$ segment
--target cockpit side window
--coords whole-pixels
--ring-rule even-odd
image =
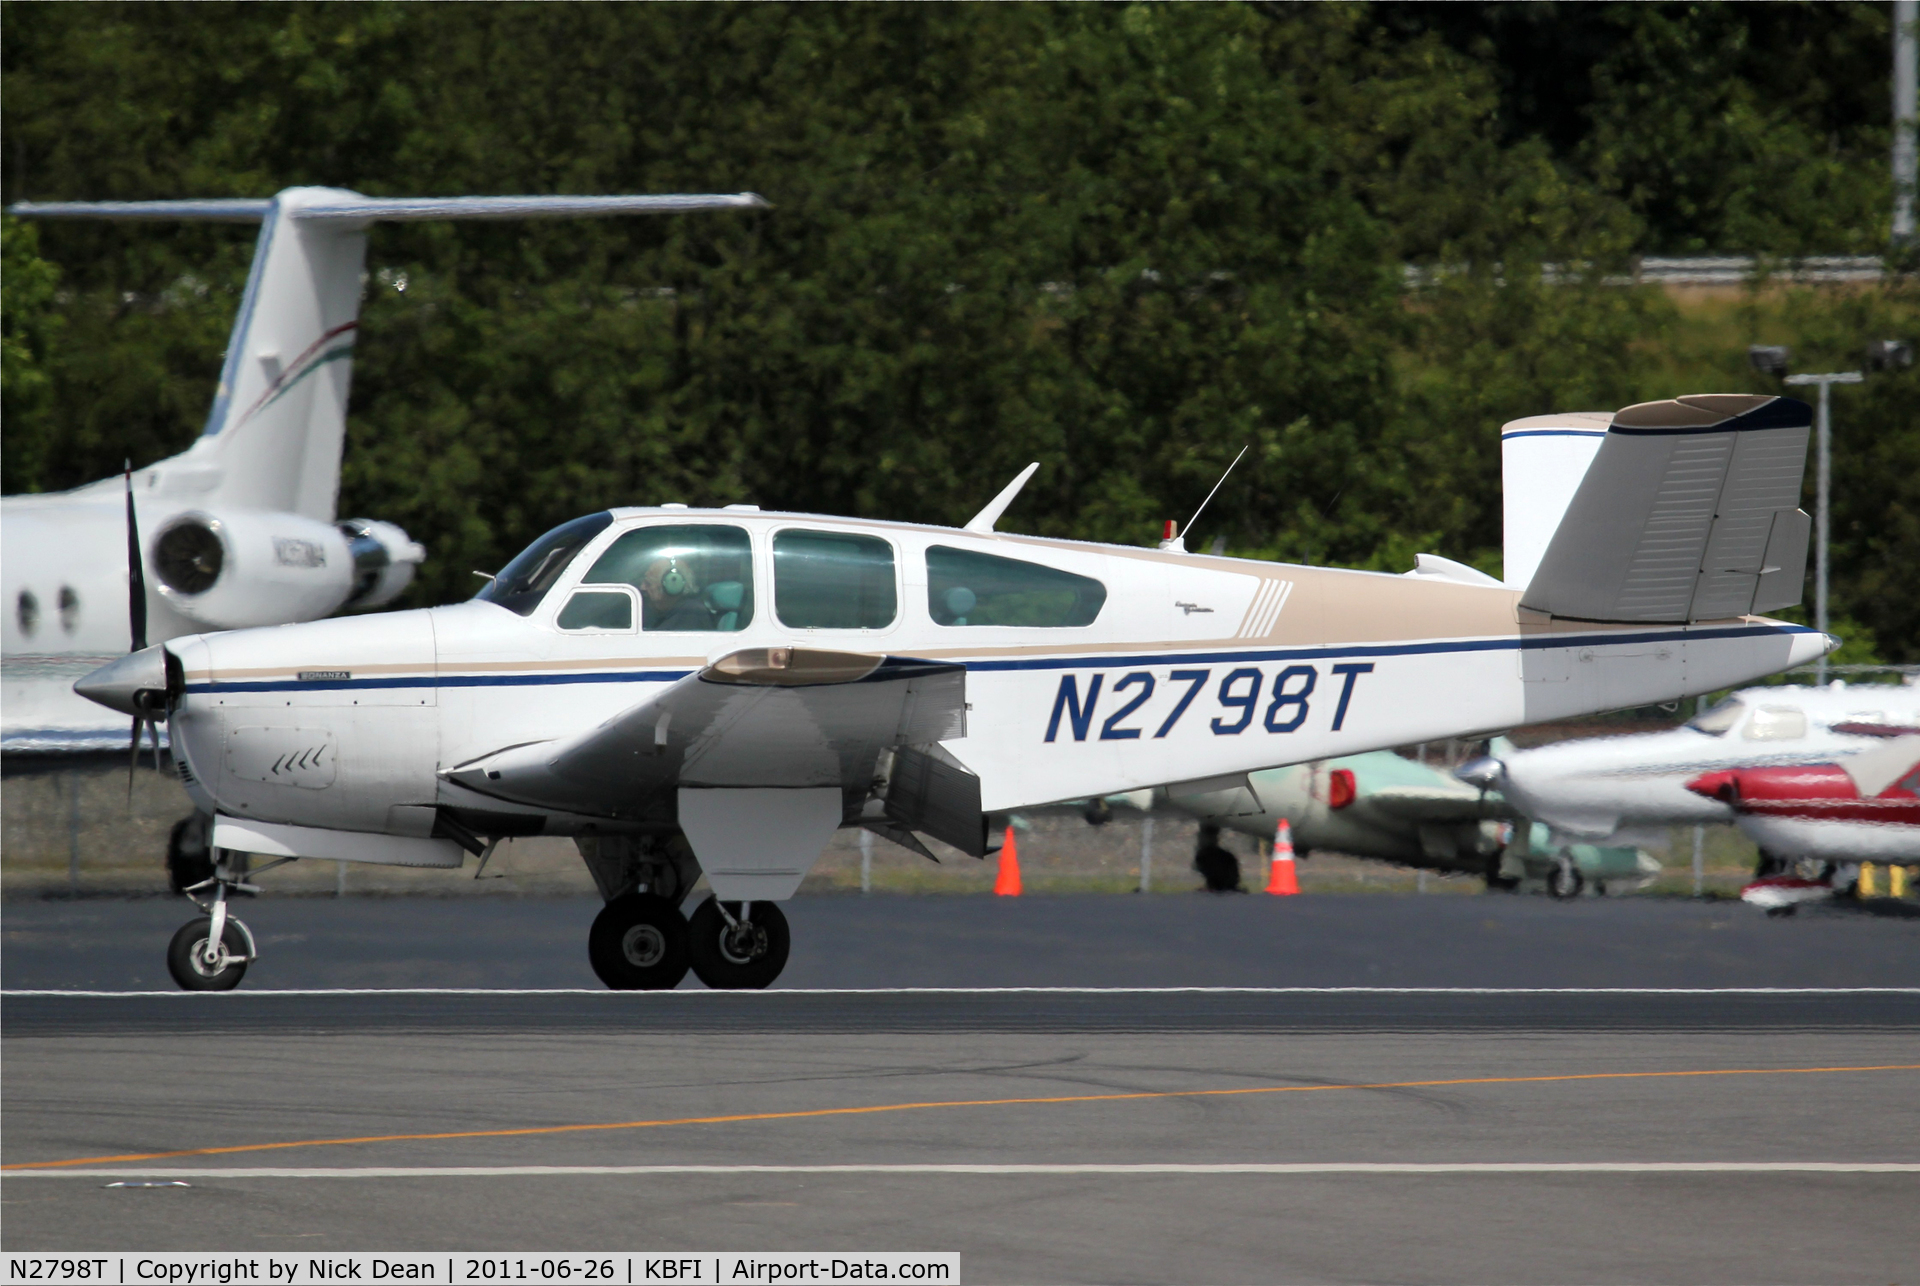
[[[568,522],[549,531],[531,544],[475,595],[476,600],[492,602],[522,616],[531,615],[577,554],[613,521],[611,513],[603,511]]]
[[[1807,736],[1808,726],[1805,714],[1799,708],[1779,706],[1766,706],[1757,708],[1742,733],[1743,738],[1749,740],[1792,740]]]
[[[1700,732],[1716,736],[1723,735],[1737,724],[1747,708],[1738,698],[1728,697],[1688,722],[1686,726]]]
[[[936,624],[948,626],[1078,627],[1092,624],[1103,607],[1108,591],[1098,580],[1035,563],[938,545],[927,548],[928,610]]]
[[[601,555],[582,579],[582,586],[624,584],[638,591],[644,631],[732,632],[746,629],[754,613],[751,541],[744,528],[713,524],[643,526],[620,535]]]

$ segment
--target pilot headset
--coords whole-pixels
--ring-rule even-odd
[[[673,597],[684,596],[691,588],[691,581],[687,574],[680,568],[676,556],[668,555],[668,567],[661,577],[660,586],[663,593]]]

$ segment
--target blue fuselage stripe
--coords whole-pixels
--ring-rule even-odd
[[[1641,633],[1512,636],[1427,643],[1245,649],[1211,652],[1160,652],[1142,655],[1074,655],[1061,657],[958,661],[970,672],[1137,669],[1163,665],[1222,664],[1406,656],[1694,641],[1816,633],[1806,626],[1779,625],[1697,630],[1670,629]],[[594,684],[671,683],[695,672],[678,669],[558,674],[434,675],[340,680],[193,683],[186,686],[188,694],[345,691],[391,689],[544,686]]]

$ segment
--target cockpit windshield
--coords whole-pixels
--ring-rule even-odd
[[[477,600],[492,602],[523,616],[531,614],[577,554],[613,521],[611,513],[603,511],[568,522],[553,529],[532,543],[474,596]]]
[[[1738,723],[1745,710],[1744,704],[1737,698],[1728,697],[1688,722],[1686,726],[1695,730],[1715,736],[1723,735]]]

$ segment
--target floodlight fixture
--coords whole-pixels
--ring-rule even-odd
[[[1867,363],[1876,370],[1889,371],[1911,367],[1913,363],[1913,349],[1907,341],[1895,339],[1876,340],[1867,347]]]

